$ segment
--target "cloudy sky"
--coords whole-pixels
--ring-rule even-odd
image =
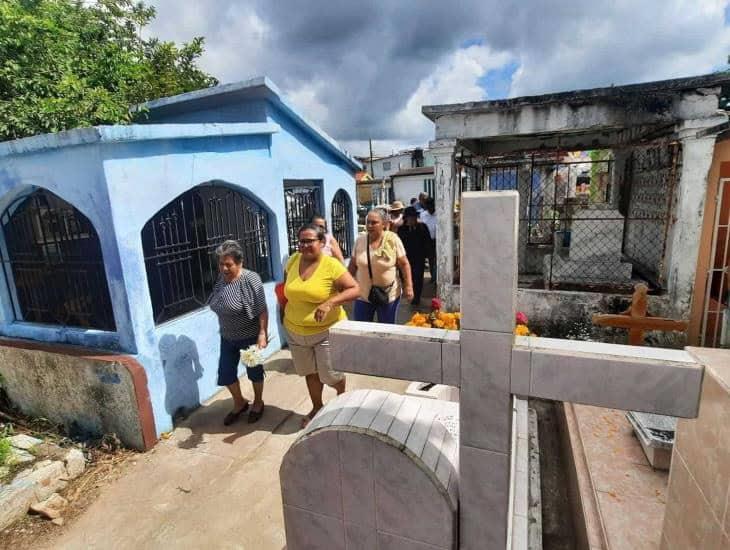
[[[730,45],[730,0],[615,0],[608,2],[522,0],[518,2],[483,0],[274,0],[150,0],[159,12],[149,32],[166,40],[185,41],[200,34],[206,38],[206,52],[200,65],[224,83],[264,74],[269,76],[307,117],[317,123],[353,154],[366,154],[368,137],[373,138],[376,155],[408,146],[425,145],[433,136],[433,124],[421,114],[421,105],[490,99],[695,75],[726,68]]]

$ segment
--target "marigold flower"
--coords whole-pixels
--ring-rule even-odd
[[[436,328],[443,328],[445,324],[442,320],[438,319],[433,322],[433,326]]]
[[[514,331],[515,335],[522,336],[529,336],[530,334],[529,328],[525,325],[523,324],[519,324],[515,327]]]

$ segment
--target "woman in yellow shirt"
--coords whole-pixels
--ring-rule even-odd
[[[310,223],[299,230],[299,251],[290,258],[286,265],[284,293],[287,299],[284,315],[284,323],[295,369],[298,374],[305,377],[313,408],[303,420],[302,427],[306,425],[322,407],[322,392],[324,383],[331,386],[340,394],[345,391],[345,376],[333,370],[330,362],[328,336],[329,327],[346,317],[342,304],[357,298],[360,292],[358,285],[342,263],[322,252],[327,239],[322,228]]]

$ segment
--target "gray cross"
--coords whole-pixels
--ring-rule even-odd
[[[703,368],[685,351],[533,337],[514,337],[517,278],[518,193],[508,192],[470,192],[462,194],[461,325],[460,332],[343,321],[329,331],[333,364],[346,372],[451,385],[460,387],[459,496],[459,548],[507,548],[513,408],[511,396],[534,397],[690,418],[697,416]]]

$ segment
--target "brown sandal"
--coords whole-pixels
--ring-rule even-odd
[[[261,408],[259,411],[257,411],[251,410],[248,415],[248,423],[251,424],[258,422],[262,416],[264,411],[265,406],[263,404]]]
[[[230,425],[237,421],[243,413],[247,411],[249,407],[248,401],[239,411],[232,411],[227,414],[224,418],[223,423],[226,426]]]

